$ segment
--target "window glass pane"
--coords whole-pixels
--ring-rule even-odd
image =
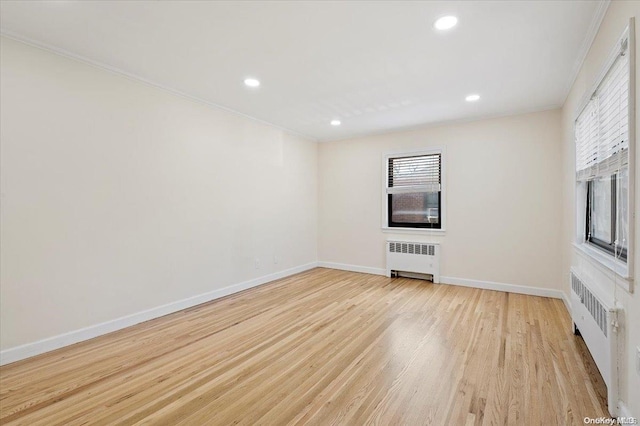
[[[620,171],[618,175],[618,183],[617,187],[618,189],[617,204],[618,208],[617,231],[618,246],[626,250],[628,243],[628,200],[629,188],[628,167]]]
[[[393,194],[391,197],[391,221],[398,223],[439,223],[439,198],[437,192],[421,192],[419,193],[413,193]]]
[[[611,177],[603,177],[592,180],[590,187],[590,230],[591,238],[595,238],[608,244],[612,243],[611,227],[612,223],[611,212],[611,204],[612,200],[611,195]]]

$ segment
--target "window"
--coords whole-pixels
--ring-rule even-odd
[[[629,148],[630,70],[628,38],[623,37],[612,62],[590,98],[578,116],[575,123],[576,159],[576,177],[578,192],[578,199],[585,201],[576,207],[584,225],[582,241],[622,262],[627,262],[629,210]]]
[[[387,181],[386,190],[386,225],[391,228],[421,228],[442,229],[442,189],[441,185],[442,165],[442,151],[431,151],[430,152],[388,156],[386,160]]]
[[[600,177],[587,181],[587,208],[585,213],[586,219],[585,240],[619,259],[626,261],[627,257],[627,241],[625,237],[625,229],[626,201],[629,197],[624,190],[618,192],[617,185],[628,183],[628,178],[614,174],[607,177]]]

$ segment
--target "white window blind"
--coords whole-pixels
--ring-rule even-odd
[[[620,53],[587,104],[578,117],[575,124],[576,156],[576,171],[578,180],[587,180],[600,176],[611,175],[627,165],[629,160],[629,64],[628,43],[626,39],[621,42]]]
[[[437,192],[441,190],[441,154],[433,154],[394,158],[389,158],[388,163],[388,179],[387,194],[393,194],[423,192]]]

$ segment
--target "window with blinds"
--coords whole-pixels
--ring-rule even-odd
[[[388,157],[386,166],[387,178],[386,192],[387,196],[387,226],[392,227],[417,228],[430,228],[441,229],[442,156],[441,152],[417,155],[395,156]]]
[[[628,164],[629,148],[629,65],[628,44],[626,40],[622,43],[620,53],[585,107],[577,119],[575,125],[576,151],[576,167],[579,180],[587,180],[597,176],[609,175]]]
[[[584,217],[584,241],[608,253],[617,259],[626,262],[627,256],[629,208],[629,194],[630,100],[630,66],[628,37],[623,37],[619,44],[613,61],[575,121],[576,165],[576,178],[578,191],[583,191],[579,198],[585,200],[585,204],[576,206]]]

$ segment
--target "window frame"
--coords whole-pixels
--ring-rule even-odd
[[[381,214],[381,227],[383,232],[388,233],[411,234],[419,234],[444,235],[446,230],[446,152],[444,147],[437,146],[418,150],[407,150],[384,153],[382,157],[382,191]],[[439,228],[424,226],[389,226],[390,195],[386,193],[389,183],[388,168],[389,159],[396,158],[429,155],[440,154],[440,189],[439,204],[440,224]]]
[[[576,130],[575,126],[578,119],[601,84],[618,57],[621,44],[626,39],[628,44],[627,52],[629,59],[628,138],[628,163],[627,170],[628,176],[627,249],[625,250],[626,262],[616,258],[614,251],[588,241],[589,230],[587,220],[588,214],[587,207],[589,181],[581,181],[575,176],[575,230],[573,246],[577,253],[601,270],[612,272],[621,279],[616,282],[627,291],[633,293],[633,286],[630,278],[634,275],[635,224],[633,219],[635,215],[635,175],[636,133],[635,54],[635,20],[631,18],[628,25],[612,47],[608,57],[590,88],[584,94],[573,115],[573,135]],[[618,220],[617,211],[612,221]]]
[[[626,263],[628,258],[626,248],[622,247],[616,252],[615,244],[604,241],[591,235],[591,201],[592,187],[594,179],[586,181],[586,190],[585,229],[585,241],[603,250],[616,259],[619,259]],[[616,172],[610,176],[611,186],[611,201],[610,205],[611,223],[611,227],[610,231],[614,242],[618,239],[618,229],[617,225],[618,217],[618,203],[617,198],[618,174]]]

